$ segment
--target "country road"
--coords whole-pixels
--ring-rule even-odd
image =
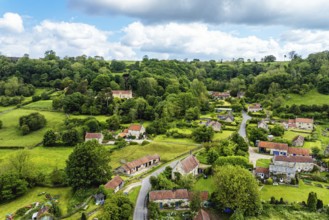
[[[173,167],[180,159],[178,159],[165,166],[163,166],[142,180],[142,186],[139,193],[136,204],[134,212],[134,216],[133,219],[136,220],[147,220],[147,195],[150,190],[151,190],[151,186],[150,181],[149,182],[151,176],[156,176],[158,175],[165,170],[165,167],[169,166]]]
[[[244,111],[242,111],[243,120],[242,120],[239,131],[239,135],[244,138],[246,139],[247,138],[246,131],[246,122],[250,119],[252,118]]]

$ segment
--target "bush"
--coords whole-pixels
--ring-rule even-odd
[[[133,141],[132,142],[131,140],[130,145],[138,145],[138,143]]]
[[[144,146],[149,144],[151,142],[144,140],[141,145]]]
[[[30,132],[38,130],[42,128],[46,125],[46,121],[45,117],[41,114],[36,112],[37,113],[32,113],[29,115],[20,117],[19,120],[19,125],[22,130],[23,135],[26,134],[30,133]]]
[[[1,119],[0,121],[0,129],[2,129],[3,125],[3,123]]]
[[[272,178],[268,178],[266,182],[266,184],[271,185],[273,185],[273,179]]]
[[[296,185],[296,179],[294,178],[292,178],[290,184],[292,185]]]

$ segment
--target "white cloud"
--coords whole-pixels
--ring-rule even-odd
[[[116,14],[139,18],[151,23],[158,22],[166,22],[170,21],[177,22],[200,22],[217,24],[220,23],[243,24],[267,24],[282,25],[300,28],[300,27],[317,28],[321,28],[325,29],[329,27],[329,12],[329,1],[325,0],[268,0],[264,1],[252,0],[195,0],[191,1],[187,0],[125,0],[121,1],[115,0],[70,0],[71,7],[79,9],[92,14],[96,14],[111,15]]]
[[[24,31],[23,21],[20,15],[19,14],[7,12],[7,13],[4,14],[2,18],[0,18],[0,30],[2,29],[5,31],[15,32],[20,33]]]
[[[171,54],[171,58],[183,58],[187,57],[191,58],[218,59],[222,58],[227,59],[242,57],[247,58],[255,58],[259,59],[265,55],[272,54],[279,56],[281,51],[279,43],[275,40],[271,39],[267,40],[263,40],[255,36],[243,37],[238,37],[231,34],[216,30],[210,30],[207,25],[198,23],[183,24],[171,23],[163,25],[154,25],[146,26],[137,21],[124,28],[125,35],[122,40],[123,43],[134,48],[145,52],[162,53]]]
[[[8,33],[2,36],[0,34],[0,50],[2,54],[14,56],[21,56],[25,53],[27,53],[32,57],[42,57],[45,51],[50,50],[56,51],[57,55],[64,57],[65,56],[76,56],[84,54],[91,56],[102,56],[107,59],[136,59],[134,51],[129,47],[123,45],[119,42],[111,42],[109,39],[110,32],[102,31],[91,25],[80,23],[60,22],[56,22],[45,20],[35,27],[20,34],[12,34]]]

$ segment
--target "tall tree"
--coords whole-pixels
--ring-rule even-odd
[[[103,146],[99,144],[95,141],[90,141],[85,143],[82,143],[76,146],[66,162],[66,173],[68,178],[68,182],[70,186],[74,189],[86,188],[103,184],[112,177],[111,168],[109,165],[110,158],[109,153]]]
[[[247,170],[243,168],[238,166],[227,165],[218,167],[215,171],[215,199],[218,204],[220,209],[226,208],[230,208],[234,210],[244,210],[244,214],[245,216],[258,214],[262,207],[257,183],[255,179],[251,173]]]

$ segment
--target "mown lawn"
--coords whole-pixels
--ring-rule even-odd
[[[34,112],[38,112],[35,110],[21,109],[16,109],[0,115],[3,122],[3,127],[0,131],[0,146],[17,146],[30,147],[34,146],[39,143],[42,142],[43,136],[46,131],[50,129],[54,129],[59,128],[61,124],[63,124],[65,117],[64,113],[41,111],[39,111],[40,114],[44,115],[47,121],[46,127],[37,131],[35,131],[27,135],[23,136],[20,131],[18,126],[19,124],[19,119],[21,116],[28,115]]]
[[[302,96],[303,95],[293,94],[289,94],[287,95],[287,99],[285,100],[284,105],[294,105],[292,104],[300,105],[304,104],[305,105],[312,105],[314,104],[319,105],[328,104],[329,102],[329,95],[319,94],[315,89],[313,90],[312,90],[306,94]]]
[[[23,107],[24,108],[28,109],[43,110],[49,111],[52,110],[52,100],[39,100],[41,101],[33,102]]]
[[[318,136],[318,138],[322,143],[323,144],[326,146],[328,146],[329,142],[329,131],[327,131],[325,130],[329,128],[329,124],[325,124],[323,125],[316,125],[316,132]]]
[[[216,141],[217,141],[229,138],[234,132],[235,131],[224,130],[220,133],[215,133],[213,140]]]
[[[193,188],[193,190],[200,191],[208,191],[209,193],[213,193],[215,190],[215,184],[214,177],[212,176],[208,176],[207,180],[202,177],[197,180]]]
[[[55,195],[59,195],[60,196],[59,201],[59,206],[61,209],[63,214],[66,214],[68,205],[68,202],[71,196],[71,188],[67,187],[63,188],[56,188],[40,187],[36,187],[32,189],[31,189],[24,195],[15,200],[8,203],[0,204],[0,219],[4,219],[6,214],[15,212],[18,209],[26,206],[31,204],[32,203],[37,202],[41,202],[45,201],[45,197],[44,195],[40,196],[37,195],[42,192],[50,193],[53,197]]]
[[[194,144],[196,143],[192,140],[194,139],[188,138],[174,138],[168,137],[165,135],[158,135],[152,140],[155,142],[168,142],[172,143],[189,144]]]
[[[162,143],[151,143],[149,144],[144,146],[138,145],[131,145],[126,147],[119,150],[114,151],[111,155],[111,160],[110,164],[112,168],[116,168],[122,165],[121,161],[125,161],[127,162],[143,157],[143,156],[156,154],[160,155],[161,160],[164,161],[168,161],[184,153],[188,152],[193,149],[197,147],[196,146],[190,145],[174,144]]]
[[[329,191],[328,189],[304,184],[304,183],[301,179],[299,182],[299,186],[297,189],[297,187],[282,185],[275,186],[271,185],[266,185],[262,188],[260,192],[261,194],[261,199],[268,201],[269,201],[272,196],[276,197],[276,199],[280,199],[281,197],[285,200],[283,201],[295,202],[293,201],[298,202],[307,201],[308,196],[309,192],[316,192],[318,196],[318,200],[319,199],[323,200],[325,206],[329,204]]]
[[[322,149],[322,146],[321,141],[317,141],[313,142],[304,142],[304,146],[302,147],[310,149],[314,147],[316,147],[320,149]]]
[[[292,130],[288,130],[284,132],[283,138],[291,141],[297,136],[300,135],[304,137],[310,136],[310,134],[309,133],[305,133],[293,131]]]
[[[256,162],[256,167],[270,168],[269,167],[269,166],[271,162],[271,160],[269,159],[258,159]]]
[[[15,108],[17,106],[5,106],[7,107],[0,106],[0,113],[4,111],[10,110]]]
[[[34,166],[36,171],[46,173],[46,174],[51,172],[55,167],[61,168],[65,168],[68,157],[72,152],[73,151],[73,147],[47,147],[49,148],[41,147],[36,147],[36,148],[29,150],[32,162]],[[2,150],[1,148],[0,153],[0,166],[4,164],[8,159],[20,150]]]

